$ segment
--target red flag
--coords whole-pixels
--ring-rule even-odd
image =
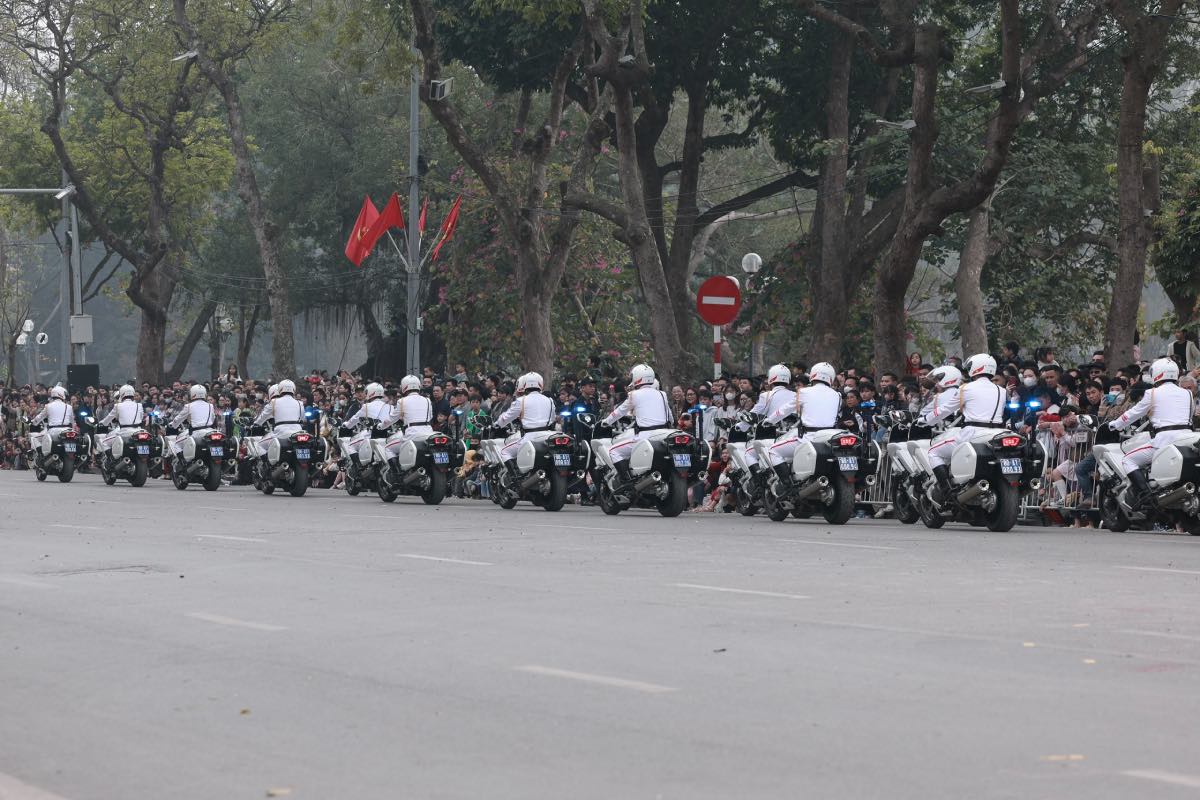
[[[419,235],[423,237],[426,227],[426,219],[428,204],[428,198],[426,198],[422,205],[419,220],[419,227],[418,229]]]
[[[369,196],[366,196],[344,251],[348,259],[357,266],[361,266],[362,262],[369,253],[371,249],[363,246],[373,224],[379,218],[379,213]]]
[[[367,253],[371,252],[380,238],[393,227],[404,228],[403,213],[397,195],[393,193],[382,212],[371,226],[362,243]]]
[[[433,260],[437,260],[439,252],[442,247],[452,236],[456,228],[460,212],[462,201],[462,197],[460,194],[456,199],[448,215],[442,224],[439,236],[439,240],[432,252],[431,256]]]

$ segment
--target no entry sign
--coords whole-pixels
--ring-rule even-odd
[[[717,326],[731,324],[736,318],[742,302],[740,287],[736,279],[725,276],[714,276],[706,280],[701,286],[697,295],[697,311],[705,322]]]

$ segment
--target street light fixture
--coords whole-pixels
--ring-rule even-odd
[[[198,57],[198,52],[191,50],[178,55],[170,60],[173,62],[177,62],[194,58]]]
[[[751,252],[744,255],[741,262],[741,267],[747,276],[747,295],[751,288],[751,278],[761,270],[763,263],[762,257],[755,253]],[[753,369],[754,361],[755,337],[753,326],[753,316],[749,324],[749,337],[750,345],[748,349],[749,353],[748,364],[748,373],[747,377],[752,379],[754,373]]]
[[[68,184],[53,196],[55,200],[61,201],[69,197],[73,197],[76,193],[76,187],[72,184]]]
[[[968,88],[962,91],[965,94],[986,94],[1003,89],[1007,85],[1005,80],[1001,79],[987,84]]]
[[[896,122],[885,120],[877,120],[877,122],[880,126],[891,129],[900,130],[911,130],[915,128],[917,124],[914,119],[909,119],[898,122]]]

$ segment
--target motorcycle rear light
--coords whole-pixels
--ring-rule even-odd
[[[1007,448],[1020,446],[1022,442],[1021,437],[1016,436],[1002,437],[1000,441],[1000,446]]]
[[[307,434],[300,434],[295,437],[296,442],[304,443],[309,441],[311,437]]]
[[[75,431],[68,431],[64,433],[64,437],[70,439],[74,439],[77,435]]]
[[[552,439],[552,444],[559,446],[569,445],[571,441],[570,437],[566,436],[559,436]]]
[[[150,437],[149,433],[145,432],[139,432],[135,438],[140,441],[144,441],[149,439]]]
[[[209,439],[216,441],[224,439],[224,435],[218,432],[214,432],[209,435]]]
[[[857,437],[853,436],[843,436],[839,438],[839,447],[852,447],[857,445],[858,441]]]
[[[688,445],[691,441],[691,437],[688,435],[679,435],[674,437],[674,443],[680,445]]]
[[[448,445],[449,441],[448,437],[435,437],[432,442],[436,445]]]

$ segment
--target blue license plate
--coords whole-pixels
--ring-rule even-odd
[[[553,455],[554,467],[565,467],[569,468],[572,464],[572,457],[570,453],[555,453]]]
[[[1004,459],[1000,459],[1001,473],[1007,475],[1020,475],[1023,470],[1021,459],[1013,458],[1008,458]]]
[[[448,465],[450,460],[448,452],[433,452],[433,463],[435,464]]]
[[[219,446],[213,446],[209,448],[210,456],[217,457],[223,457],[223,447]]]
[[[307,448],[301,449],[297,448],[295,452],[296,458],[298,460],[309,460],[311,456],[311,451]]]
[[[63,447],[65,453],[75,453],[76,451],[77,445],[73,443],[64,443]]]
[[[839,470],[844,471],[858,471],[858,458],[853,456],[838,456]]]
[[[138,455],[149,455],[150,451],[150,445],[136,445],[136,451]]]
[[[678,468],[691,468],[691,454],[674,454],[673,456],[674,466]]]

